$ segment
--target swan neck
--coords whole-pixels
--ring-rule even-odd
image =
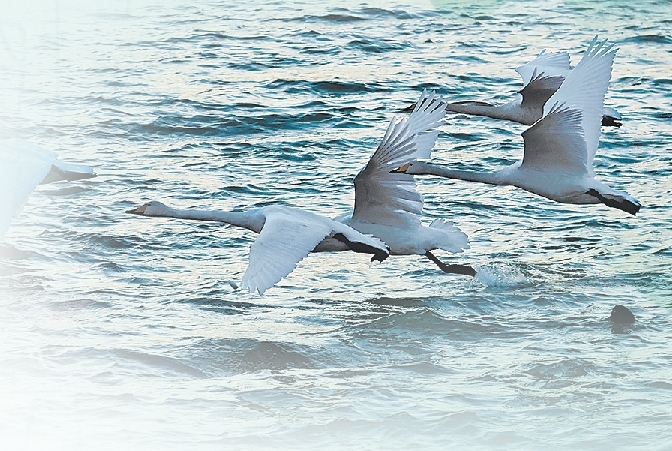
[[[458,102],[454,103],[449,103],[446,107],[446,111],[465,114],[490,117],[496,119],[517,120],[517,117],[508,105],[496,106],[482,102]]]
[[[171,208],[167,211],[166,216],[180,219],[206,221],[214,221],[221,222],[249,229],[259,233],[263,225],[263,218],[260,225],[256,214],[251,214],[253,211],[242,212],[238,212],[214,210],[187,210]]]
[[[443,166],[434,165],[423,162],[414,162],[407,172],[408,174],[427,175],[433,175],[453,179],[497,185],[505,183],[500,178],[498,173],[494,172],[478,172],[449,169]]]

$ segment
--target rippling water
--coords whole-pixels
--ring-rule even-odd
[[[540,2],[448,1],[404,3],[375,1],[236,2],[132,1],[93,6],[95,2],[26,0],[5,5],[0,20],[0,138],[21,137],[60,153],[63,158],[96,166],[97,179],[39,187],[0,245],[0,431],[2,449],[437,449],[672,449],[672,320],[671,146],[672,138],[672,24],[669,1]],[[426,218],[451,218],[470,236],[472,248],[458,258],[442,253],[444,260],[478,265],[488,281],[443,274],[423,257],[396,257],[371,265],[365,255],[341,253],[308,256],[291,275],[260,298],[237,289],[253,236],[246,231],[214,225],[132,217],[123,211],[153,198],[184,207],[240,209],[276,202],[289,203],[334,217],[348,211],[354,201],[352,178],[367,161],[392,116],[415,99],[423,88],[435,88],[448,99],[507,100],[521,85],[513,69],[544,49],[570,51],[574,65],[595,33],[619,45],[607,102],[624,114],[624,127],[604,130],[595,168],[600,179],[637,197],[644,207],[636,217],[603,207],[557,205],[519,190],[425,178],[418,185],[426,200]],[[433,159],[449,165],[492,169],[520,158],[523,126],[454,114],[446,119]],[[614,328],[607,317],[615,304],[627,305],[638,319],[632,327]]]

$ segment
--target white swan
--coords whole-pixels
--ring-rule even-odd
[[[423,207],[423,197],[417,192],[414,177],[409,174],[392,172],[400,163],[420,158],[429,158],[439,131],[427,131],[439,125],[445,114],[445,102],[433,94],[424,93],[408,118],[393,118],[383,139],[365,167],[355,178],[355,205],[351,216],[340,218],[343,222],[363,233],[369,233],[381,239],[388,245],[391,255],[425,255],[445,272],[475,276],[476,272],[472,267],[464,265],[445,265],[430,252],[436,248],[455,253],[461,252],[469,247],[467,235],[449,221],[437,218],[428,226],[423,225],[419,217]]]
[[[559,88],[568,74],[572,71],[569,54],[565,52],[546,53],[542,52],[537,58],[515,69],[522,78],[524,83],[523,89],[517,94],[515,99],[502,105],[492,105],[486,102],[472,101],[464,101],[448,103],[446,109],[451,112],[482,116],[513,121],[528,125],[532,125],[543,116],[544,106],[548,100]],[[602,125],[620,127],[621,116],[615,109],[603,106]],[[591,47],[597,41],[597,37],[591,42]]]
[[[626,192],[615,190],[594,178],[593,161],[598,146],[603,103],[610,77],[615,50],[606,40],[599,42],[594,40],[575,69],[570,72],[561,86],[545,105],[543,118],[522,133],[524,141],[524,155],[522,160],[506,168],[490,173],[455,170],[418,161],[408,163],[395,170],[411,174],[426,174],[498,185],[512,185],[561,203],[580,204],[602,203],[634,215],[640,210],[640,203]]]
[[[0,140],[0,240],[3,238],[10,224],[12,217],[18,213],[27,200],[30,194],[38,185],[64,180],[70,181],[88,178],[96,176],[93,169],[87,166],[67,163],[58,159],[55,153],[23,140],[19,139]]]
[[[252,244],[249,253],[249,263],[242,279],[242,289],[262,294],[295,269],[296,265],[311,252],[344,251],[348,250],[373,254],[372,260],[383,261],[388,255],[388,251],[384,243],[375,237],[365,235],[337,221],[297,208],[279,205],[271,205],[242,212],[209,210],[186,210],[171,208],[157,201],[152,201],[127,212],[144,216],[176,218],[194,220],[223,222],[259,233],[259,237]]]
[[[242,212],[174,209],[154,201],[127,212],[140,215],[224,222],[249,229],[260,234],[250,249],[248,267],[243,275],[242,288],[262,294],[294,269],[299,261],[311,252],[351,250],[374,254],[372,260],[383,260],[390,254],[399,255],[424,254],[446,272],[474,275],[475,271],[470,267],[462,265],[447,265],[439,261],[430,251],[437,248],[458,252],[468,247],[467,236],[447,221],[435,220],[429,227],[422,225],[417,215],[421,213],[423,200],[415,189],[413,175],[391,173],[390,170],[409,159],[429,157],[438,133],[426,131],[438,124],[445,114],[445,103],[433,94],[423,93],[415,109],[408,118],[394,118],[388,128],[383,140],[367,165],[355,179],[355,206],[352,215],[334,220],[292,207],[274,205]]]

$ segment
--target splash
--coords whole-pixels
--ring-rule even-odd
[[[476,266],[476,274],[475,278],[486,286],[506,287],[521,286],[526,286],[531,283],[527,276],[523,273],[521,269],[509,264],[505,265],[500,265]]]

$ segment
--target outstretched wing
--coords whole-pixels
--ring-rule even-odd
[[[571,70],[570,65],[570,58],[568,53],[564,52],[554,52],[550,53],[542,52],[533,60],[515,69],[521,76],[525,85],[529,84],[535,76],[543,73],[546,76],[564,76]]]
[[[614,57],[617,50],[605,40],[598,42],[595,36],[579,63],[567,76],[560,87],[544,106],[544,115],[550,114],[557,104],[581,111],[581,126],[586,143],[586,150],[587,154],[585,159],[588,171],[592,172],[593,159],[598,146],[604,107],[604,98],[609,84]]]
[[[257,291],[261,294],[295,269],[296,265],[304,258],[327,236],[331,233],[331,228],[323,223],[312,221],[307,221],[303,218],[298,218],[278,210],[267,213],[265,223],[257,239],[252,243],[249,253],[249,263],[242,279],[242,288],[252,292]]]
[[[538,117],[542,117],[544,105],[548,100],[559,88],[564,81],[564,77],[560,76],[548,76],[544,73],[538,74],[535,73],[527,85],[519,92],[522,97],[521,107],[537,111]]]
[[[568,108],[564,106],[557,106],[522,134],[524,141],[524,156],[521,167],[546,171],[582,174],[587,172],[586,145],[581,126],[582,114],[580,110]]]
[[[445,102],[433,92],[423,92],[412,113],[407,117],[395,117],[391,122],[383,139],[365,167],[355,178],[355,205],[352,217],[354,221],[386,224],[405,214],[418,215],[422,212],[423,198],[416,190],[415,178],[409,174],[389,172],[405,163],[418,159],[428,159],[438,136],[438,131],[428,131],[437,126],[445,114]]]
[[[51,159],[55,159],[55,155],[51,152],[24,141],[16,139],[0,141],[0,240],[4,236],[13,216],[17,214],[37,185],[42,182],[49,172],[52,166]],[[35,154],[34,148],[40,150],[43,155]]]
[[[380,253],[387,254],[387,249],[383,242],[376,238],[364,235],[346,225],[322,216],[294,208],[274,206],[264,209],[266,217],[264,225],[259,235],[251,246],[249,254],[249,263],[242,280],[242,288],[252,292],[256,291],[262,294],[295,269],[297,264],[304,258],[325,238],[335,233],[341,233],[352,242],[365,244],[367,247],[377,249]]]

